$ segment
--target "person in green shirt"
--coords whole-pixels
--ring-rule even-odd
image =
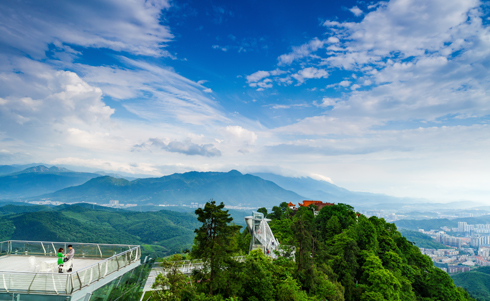
[[[63,248],[59,248],[57,256],[58,256],[58,261],[59,269],[58,267],[59,273],[64,273],[62,272],[63,264],[63,256],[64,258],[63,252]]]

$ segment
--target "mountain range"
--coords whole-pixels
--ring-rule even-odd
[[[282,188],[270,181],[266,181],[259,177],[248,174],[244,175],[237,171],[233,170],[227,173],[215,172],[191,172],[180,174],[175,174],[158,178],[147,178],[130,181],[106,176],[92,179],[81,185],[67,188],[42,196],[42,198],[48,198],[53,201],[68,202],[88,202],[107,203],[111,200],[117,200],[121,203],[151,204],[189,204],[194,202],[203,203],[211,199],[233,206],[260,206],[275,205],[284,201],[297,203],[305,198],[296,193]]]
[[[121,203],[127,203],[143,205],[204,203],[210,199],[222,201],[228,206],[259,207],[271,207],[283,201],[297,203],[305,199],[311,199],[337,203],[341,202],[353,205],[360,209],[367,208],[376,204],[399,207],[403,203],[414,202],[418,200],[403,198],[399,198],[385,195],[350,191],[325,181],[316,180],[308,177],[292,178],[269,173],[243,174],[235,170],[228,172],[196,172],[178,173],[166,176],[155,178],[126,179],[114,174],[106,174],[102,172],[75,172],[62,167],[39,165],[25,165],[23,170],[19,170],[20,166],[11,166],[5,165],[0,167],[0,172],[14,171],[0,176],[0,200],[25,201],[35,201],[44,199],[69,203],[84,202],[107,203],[111,200],[117,200]]]

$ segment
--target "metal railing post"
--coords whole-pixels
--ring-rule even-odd
[[[78,272],[76,272],[77,277],[79,281],[80,286],[80,290],[82,287],[82,283],[80,278],[80,274],[79,276]]]
[[[118,268],[117,270],[119,271],[120,267],[118,259],[118,256],[115,256],[116,260],[116,261]]]

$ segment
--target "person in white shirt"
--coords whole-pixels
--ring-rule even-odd
[[[75,254],[75,249],[71,246],[73,245],[68,245],[68,249],[70,250],[65,256],[64,260],[65,262],[69,260],[73,259],[73,258]],[[72,264],[67,272],[72,272],[73,262],[72,260]]]

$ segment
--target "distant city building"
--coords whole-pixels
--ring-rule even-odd
[[[486,246],[490,245],[490,236],[481,236],[477,234],[472,237],[471,238],[470,246],[474,247],[478,247],[488,245]]]
[[[447,271],[450,274],[465,272],[469,272],[470,271],[470,267],[456,266],[448,266]]]
[[[458,222],[458,232],[470,232],[474,229],[474,225],[470,225],[465,222]]]
[[[436,237],[436,241],[442,244],[459,248],[461,248],[463,241],[461,238],[455,237],[450,236],[446,234],[437,234]]]

